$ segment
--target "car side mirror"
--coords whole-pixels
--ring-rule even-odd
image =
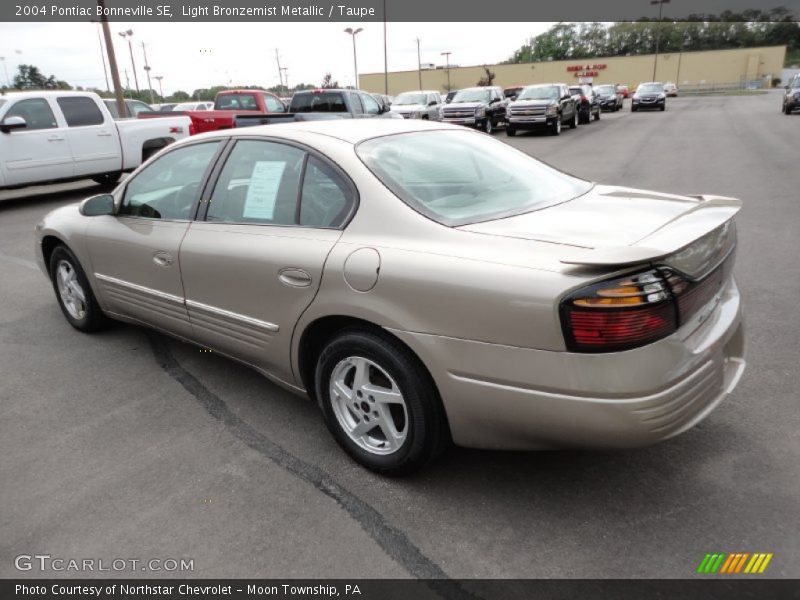
[[[438,103],[436,101],[432,100],[428,103],[428,106],[434,106]]]
[[[23,129],[27,128],[27,122],[23,117],[19,116],[10,116],[3,120],[0,124],[0,131],[5,134],[9,134],[14,130]]]
[[[115,211],[115,204],[113,195],[109,194],[102,194],[88,198],[80,204],[79,211],[83,216],[94,216],[113,215]]]

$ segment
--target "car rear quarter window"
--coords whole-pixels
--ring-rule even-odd
[[[306,166],[302,188],[299,225],[304,227],[327,228],[337,228],[343,225],[352,211],[355,201],[354,195],[341,175],[329,165],[314,156],[310,156]]]
[[[103,124],[104,118],[95,101],[87,97],[61,97],[56,100],[63,113],[68,126],[71,127],[77,127],[97,125]]]
[[[53,112],[48,102],[43,98],[32,98],[19,101],[12,105],[9,109],[4,118],[15,116],[22,117],[26,122],[26,126],[25,130],[36,130],[58,128],[57,122]]]
[[[366,94],[359,94],[363,101],[365,112],[369,114],[375,115],[380,114],[380,107],[376,100],[370,96]]]
[[[123,216],[171,220],[186,220],[192,218],[195,202],[199,196],[200,186],[207,170],[220,145],[220,141],[213,141],[184,146],[167,152],[157,158],[132,177],[126,186],[119,214]]]
[[[208,221],[270,225],[296,225],[298,220],[297,210],[299,190],[305,156],[305,152],[293,146],[274,142],[254,140],[239,140],[227,159],[212,194],[206,217]]]

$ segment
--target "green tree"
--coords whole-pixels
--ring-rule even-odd
[[[330,72],[324,74],[324,76],[320,87],[324,89],[335,89],[340,87],[338,81],[334,81]]]
[[[479,86],[491,86],[496,76],[494,72],[490,71],[488,67],[484,66],[484,74],[479,80],[476,85]]]
[[[67,82],[59,80],[53,75],[45,77],[35,65],[20,64],[18,66],[17,73],[14,77],[13,82],[14,87],[20,89],[63,89],[67,90],[72,88]]]

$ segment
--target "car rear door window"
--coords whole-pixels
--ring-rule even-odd
[[[206,217],[208,221],[270,225],[294,225],[298,223],[297,206],[301,176],[306,153],[296,147],[268,141],[242,140],[237,142],[226,161],[212,194]]]
[[[97,125],[103,124],[104,118],[96,104],[91,98],[85,97],[61,97],[56,100],[63,113],[68,126],[71,127],[77,127]]]
[[[134,175],[126,187],[119,215],[156,219],[177,220],[186,220],[192,218],[195,202],[199,196],[200,186],[221,142],[213,141],[184,146],[170,151],[156,159],[142,170]]]
[[[26,130],[31,130],[50,129],[58,127],[56,119],[48,102],[43,98],[31,98],[22,100],[11,106],[4,118],[8,118],[14,116],[22,117],[26,122]]]

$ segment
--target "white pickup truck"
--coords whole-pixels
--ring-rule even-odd
[[[177,140],[190,135],[191,120],[185,116],[169,116],[145,120],[134,119],[115,121],[104,103],[97,94],[88,92],[30,91],[0,95],[0,189],[16,188],[51,182],[91,178],[100,184],[111,184],[118,180],[122,172],[133,170],[158,150]]]

